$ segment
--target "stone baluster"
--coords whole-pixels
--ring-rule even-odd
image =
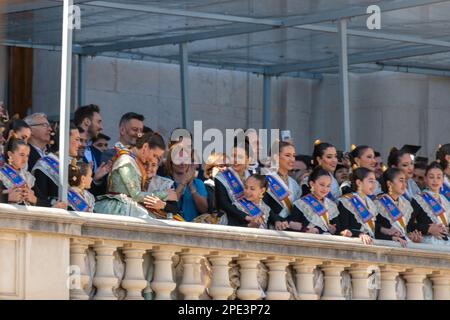
[[[227,254],[222,255],[218,252],[213,252],[207,257],[211,263],[212,267],[212,276],[211,285],[209,289],[210,294],[214,300],[227,300],[229,296],[233,293],[233,289],[230,284],[229,271],[229,264],[233,256]]]
[[[268,286],[266,294],[266,300],[287,300],[290,298],[290,294],[287,289],[286,282],[286,269],[290,261],[290,259],[275,257],[270,257],[264,262],[269,269],[269,273]]]
[[[258,265],[260,262],[259,258],[247,255],[241,255],[237,260],[237,262],[240,267],[240,286],[236,293],[238,298],[242,300],[257,300],[261,298],[261,292],[259,288],[257,275],[258,273]]]
[[[433,287],[434,299],[437,300],[450,300],[450,274],[447,270],[447,272],[439,271],[434,271],[430,277],[430,278],[433,283]]]
[[[122,283],[122,287],[127,290],[126,300],[143,300],[142,290],[147,286],[147,282],[144,277],[143,272],[142,266],[143,262],[143,256],[146,250],[134,246],[131,244],[125,244],[122,250],[125,256],[125,260],[126,264],[124,281],[123,279]]]
[[[350,266],[349,272],[352,278],[352,299],[357,300],[371,300],[368,286],[368,277],[370,273],[368,269],[368,265],[362,264],[354,264]]]
[[[173,249],[169,249],[161,247],[154,247],[152,254],[154,258],[154,276],[151,285],[152,290],[155,292],[155,300],[171,300],[171,292],[176,288],[176,284],[174,281],[172,269],[172,258],[175,252]]]
[[[342,277],[341,275],[345,268],[347,266],[341,263],[333,262],[326,261],[321,267],[321,268],[324,273],[324,289],[322,297],[323,300],[344,300],[345,298],[342,291],[341,281]]]
[[[314,281],[315,271],[318,265],[322,264],[322,260],[312,259],[298,259],[294,262],[293,266],[296,271],[296,286],[299,298],[302,300],[316,300],[321,299],[314,288],[315,284]]]
[[[183,276],[182,281],[179,287],[179,291],[184,295],[184,300],[198,300],[201,295],[205,289],[204,285],[202,284],[201,273],[201,267],[200,260],[202,259],[202,255],[187,249],[181,252],[180,255],[183,265]]]
[[[420,269],[413,268],[415,269],[407,269],[403,276],[406,281],[406,289],[407,287],[406,298],[408,300],[424,300],[424,280],[426,279],[428,271]]]
[[[70,284],[70,299],[75,300],[85,300],[89,299],[89,295],[85,291],[87,286],[89,282],[89,277],[88,273],[86,269],[86,262],[87,256],[86,252],[88,248],[89,243],[83,240],[77,239],[71,239],[70,250],[70,262],[71,268],[76,268],[79,270],[71,269],[71,279],[75,280],[75,282]],[[73,275],[72,272],[76,272]]]
[[[110,243],[102,241],[97,241],[93,247],[96,254],[96,273],[94,278],[93,283],[97,289],[97,292],[94,298],[96,300],[113,300],[117,299],[113,292],[113,288],[117,283],[118,281],[114,274],[113,263],[114,257],[114,253],[117,249],[117,245]]]
[[[400,268],[391,266],[381,266],[380,268],[381,284],[379,293],[378,300],[397,300],[396,284],[396,280],[401,270]]]

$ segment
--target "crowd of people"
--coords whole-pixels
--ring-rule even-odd
[[[59,183],[59,123],[50,123],[45,113],[36,113],[21,119],[15,117],[8,119],[4,107],[0,109],[4,121],[0,122],[0,144],[2,149],[0,163],[0,201],[4,203],[60,208],[76,211],[129,216],[145,219],[165,219],[318,234],[327,234],[359,238],[365,244],[372,244],[374,239],[393,240],[406,247],[411,242],[448,245],[450,210],[450,143],[438,147],[435,161],[421,160],[415,157],[419,147],[408,145],[391,149],[385,165],[380,154],[367,145],[354,146],[348,153],[339,152],[332,143],[316,141],[312,156],[297,154],[293,141],[278,141],[266,160],[258,157],[260,144],[256,133],[243,140],[235,139],[232,149],[227,153],[212,152],[202,165],[192,147],[192,135],[170,139],[167,144],[161,135],[145,126],[145,116],[131,112],[125,113],[118,124],[119,141],[110,147],[110,137],[104,134],[100,107],[91,104],[77,108],[70,126],[69,159],[63,165],[68,166],[68,202],[62,202],[58,197]],[[276,168],[268,165],[275,162]]]

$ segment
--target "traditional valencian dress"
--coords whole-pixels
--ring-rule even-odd
[[[89,191],[85,190],[75,187],[70,187],[68,191],[68,205],[73,211],[84,212],[93,212],[95,204],[95,199],[93,195]]]
[[[258,216],[262,216],[264,223],[259,226],[260,229],[268,229],[268,221],[271,214],[271,210],[262,200],[257,203],[252,202],[244,197],[240,197],[242,198],[235,200],[234,204],[238,209],[245,213],[249,216],[253,217]]]
[[[446,176],[445,175],[443,187],[441,188],[440,193],[445,196],[448,201],[450,201],[450,179]]]
[[[151,219],[155,218],[153,214],[148,211],[140,204],[149,193],[142,191],[143,171],[139,166],[137,158],[130,150],[121,149],[114,161],[111,173],[109,179],[109,193],[98,197],[98,201],[96,202],[94,211],[100,213],[120,215],[136,217],[147,219]]]
[[[402,196],[399,197],[398,201],[394,201],[392,197],[387,194],[381,194],[374,201],[378,209],[378,213],[376,223],[376,239],[392,240],[392,236],[381,233],[381,227],[388,229],[394,228],[400,232],[405,240],[410,241],[407,234],[414,230],[414,222],[412,218],[413,209],[409,201]]]
[[[328,225],[337,224],[337,218],[339,214],[338,208],[334,201],[333,201],[328,198],[324,198],[322,202],[316,199],[311,193],[294,202],[294,208],[292,213],[287,220],[302,223],[303,227],[303,231],[307,231],[306,229],[314,228],[314,227],[318,229],[320,234],[325,233],[330,233],[328,229]]]
[[[169,190],[174,188],[174,181],[168,178],[162,177],[158,175],[154,175],[150,180],[147,188],[147,192],[151,195],[155,196],[162,200],[166,202],[166,206],[162,211],[154,212],[157,217],[172,219],[179,221],[185,221],[180,214],[179,216],[179,210],[178,206],[177,201],[167,201]]]
[[[28,186],[29,188],[33,188],[35,183],[35,177],[30,173],[24,169],[17,171],[13,167],[6,163],[3,163],[3,166],[0,167],[0,181],[3,185],[5,189],[12,189],[18,187]],[[23,202],[17,204],[21,204],[28,205],[30,203],[24,202]]]
[[[441,224],[447,227],[449,226],[450,216],[450,204],[444,195],[434,193],[429,190],[426,190],[418,195],[414,196],[411,202],[414,212],[413,214],[416,221],[416,228],[424,234],[423,241],[424,243],[444,245],[450,245],[450,242],[446,236],[441,241],[428,233],[429,225],[433,223]]]
[[[421,194],[421,190],[413,179],[408,179],[407,185],[407,189],[404,195],[403,195],[408,201],[412,201],[413,197],[416,195]]]
[[[339,184],[334,176],[330,172],[329,175],[331,179],[331,188],[330,192],[327,196],[327,198],[335,202],[335,204],[342,195],[342,192],[340,187]],[[309,180],[309,177],[305,177],[302,182],[302,195],[304,196],[310,193],[310,189],[308,184]]]
[[[374,202],[367,196],[363,199],[358,193],[351,193],[345,195],[339,199],[338,209],[340,213],[337,222],[337,234],[347,229],[351,231],[353,237],[358,237],[362,233],[367,233],[370,237],[375,238],[375,224],[378,211]]]
[[[35,165],[32,169],[32,173],[36,179],[36,188],[35,190],[36,196],[39,200],[40,204],[41,202],[43,206],[51,207],[58,199],[58,191],[60,186],[59,179],[59,165],[60,165],[58,156],[52,153],[50,153],[45,156],[41,158],[37,161]],[[71,162],[71,158],[69,157],[67,165]]]

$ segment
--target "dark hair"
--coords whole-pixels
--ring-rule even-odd
[[[311,158],[309,156],[301,155],[296,155],[295,157],[295,161],[300,161],[304,163],[306,165],[307,169],[310,169],[312,165]]]
[[[236,136],[234,137],[233,148],[239,148],[244,149],[247,156],[250,157],[251,157],[251,153],[253,152],[250,146],[249,140],[247,136],[244,136],[244,137],[243,141],[237,137],[239,136]]]
[[[355,160],[356,158],[360,158],[365,152],[366,150],[371,149],[373,150],[373,148],[369,146],[365,145],[362,145],[358,146],[353,150],[349,153],[350,160],[352,165],[356,165],[356,161]]]
[[[337,164],[335,171],[336,172],[341,169],[344,169],[349,170],[348,166],[346,166],[342,164]]]
[[[55,122],[53,128],[54,134],[52,138],[50,139],[54,142],[50,144],[49,152],[55,153],[59,151],[59,143],[60,127],[58,122]],[[78,130],[79,132],[79,129],[72,120],[71,122],[70,120],[69,127],[69,138],[72,131],[73,130]]]
[[[7,153],[8,151],[13,152],[17,150],[19,146],[28,146],[28,144],[24,141],[26,140],[19,139],[13,136],[6,142],[4,152],[5,158],[7,158]]]
[[[278,152],[280,152],[284,149],[283,148],[289,147],[293,147],[295,150],[295,146],[290,142],[286,141],[276,141],[272,144],[270,152],[271,157],[273,155],[276,148],[276,144],[278,144]]]
[[[359,167],[352,172],[350,180],[351,180],[351,189],[356,192],[357,190],[357,186],[356,181],[359,180],[361,181],[368,177],[369,174],[374,172],[364,167]]]
[[[31,129],[31,128],[24,120],[18,119],[16,120],[15,120],[11,123],[10,130],[12,130],[16,132],[22,130],[20,129],[26,128]]]
[[[435,161],[431,163],[427,166],[425,173],[426,176],[430,170],[434,169],[438,169],[442,171],[443,173],[444,171],[440,163],[436,161]]]
[[[96,136],[98,137],[93,138],[92,142],[93,140],[93,144],[94,143],[99,140],[103,139],[107,141],[110,141],[111,139],[110,137],[102,133],[100,133]]]
[[[68,174],[69,184],[72,187],[76,187],[80,185],[81,183],[81,179],[82,177],[87,175],[88,171],[88,170],[92,170],[92,166],[91,165],[84,162],[77,164],[75,160],[74,162],[69,165],[69,170]]]
[[[85,131],[82,127],[78,126],[77,125],[77,129],[78,129],[80,134],[83,134]]]
[[[387,183],[388,181],[393,182],[400,173],[401,175],[402,171],[400,169],[393,167],[394,168],[390,168],[383,173],[381,184],[382,191],[385,193],[388,193],[388,188],[389,190]]]
[[[155,131],[149,127],[145,126],[144,125],[143,132],[144,133],[152,133]]]
[[[329,173],[325,170],[318,166],[311,172],[310,176],[309,174],[308,183],[309,185],[309,182],[313,182],[317,181],[319,177],[325,176],[330,177]]]
[[[153,149],[158,148],[164,150],[165,150],[166,146],[164,140],[160,134],[155,132],[151,133],[146,133],[142,135],[143,136],[137,138],[136,142],[136,146],[139,150],[140,149],[147,143],[150,149]]]
[[[313,156],[313,165],[314,167],[318,166],[318,163],[317,158],[322,158],[325,153],[326,149],[331,148],[335,148],[335,146],[329,143],[325,142],[321,142],[321,143],[316,144],[315,143],[312,158]]]
[[[427,163],[423,162],[416,162],[414,165],[414,169],[417,169],[426,170],[427,166]]]
[[[136,120],[143,122],[144,122],[145,118],[143,115],[132,112],[128,112],[123,115],[122,116],[119,123],[119,126],[121,126],[126,123],[133,119]]]
[[[264,188],[267,189],[268,187],[268,182],[265,175],[257,174],[252,174],[246,179],[253,178],[259,182],[260,188]]]
[[[389,154],[388,157],[388,167],[397,167],[400,161],[400,158],[404,156],[405,154],[409,154],[411,153],[406,150],[398,149],[394,147],[394,148],[391,149]]]
[[[375,157],[381,157],[381,153],[377,151],[374,151]]]
[[[81,106],[75,111],[74,116],[74,123],[78,126],[80,126],[84,120],[84,119],[89,118],[91,121],[95,113],[100,113],[100,109],[98,105],[90,104],[85,106]]]
[[[450,144],[444,144],[443,146],[442,144],[436,152],[436,159],[441,165],[444,171],[445,170],[447,169],[449,164],[447,160],[444,158],[448,155],[450,155]]]

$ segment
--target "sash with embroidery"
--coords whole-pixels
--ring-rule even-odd
[[[48,173],[57,178],[55,179],[58,180],[59,174],[59,161],[56,160],[50,157],[46,156],[47,157],[43,157],[42,160],[43,161],[48,164],[51,170],[52,171]]]
[[[404,233],[405,233],[407,229],[406,226],[403,214],[401,211],[392,200],[389,196],[385,195],[383,195],[378,199],[379,201],[386,210],[389,216],[392,224],[396,222],[400,224],[403,229]]]
[[[450,186],[446,183],[444,183],[442,189],[441,187],[440,193],[445,196],[448,201],[450,201]]]
[[[223,176],[224,176],[236,199],[242,198],[244,191],[243,187],[239,179],[229,170],[227,170],[223,172]]]
[[[289,198],[289,190],[286,190],[283,185],[277,178],[267,174],[266,179],[268,182],[271,193],[277,198],[278,202],[283,203],[284,203],[290,212],[291,212],[293,208],[293,204]]]
[[[330,191],[327,196],[327,198],[334,202],[336,202],[336,200],[331,191]]]
[[[429,206],[436,217],[440,218],[441,221],[443,225],[447,226],[448,225],[447,220],[445,216],[445,210],[438,201],[437,201],[429,194],[426,192],[424,192],[420,195],[427,204]]]
[[[238,201],[238,202],[242,207],[246,213],[253,217],[256,216],[260,215],[262,213],[261,209],[252,202],[245,198],[246,197],[242,197],[236,201]]]
[[[362,221],[370,227],[374,235],[375,231],[375,226],[373,220],[373,216],[372,214],[367,208],[359,199],[356,195],[352,195],[354,196],[349,200],[355,209],[357,214],[358,214]]]
[[[85,212],[89,211],[89,207],[88,203],[73,190],[69,189],[68,194],[68,201],[71,207],[76,211]]]
[[[310,206],[317,215],[321,217],[325,214],[327,213],[327,209],[316,199],[310,194],[301,198],[304,202]]]
[[[3,174],[7,177],[12,184],[12,185],[16,187],[20,187],[26,184],[26,182],[12,167],[7,164],[5,164],[0,170],[1,170]]]

